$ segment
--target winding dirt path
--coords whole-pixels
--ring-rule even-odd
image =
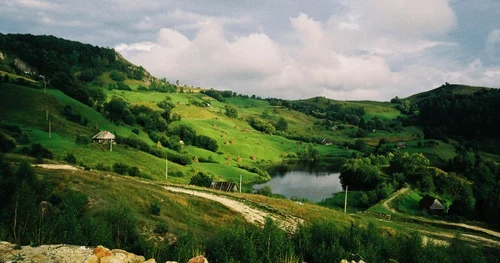
[[[159,186],[173,193],[185,194],[207,199],[220,203],[228,208],[241,214],[246,221],[258,225],[263,226],[266,218],[271,218],[283,229],[290,232],[294,232],[297,228],[299,224],[303,224],[304,220],[293,216],[273,213],[255,208],[234,199],[221,195],[217,195],[212,193],[194,189],[170,186]],[[80,170],[76,167],[70,165],[58,164],[40,164],[32,166],[46,169],[69,170],[73,171]],[[137,182],[157,186],[155,183],[142,181],[143,180],[131,179]],[[128,179],[125,177],[115,177],[124,180]]]
[[[395,214],[423,222],[443,225],[459,227],[460,228],[481,232],[495,237],[500,239],[500,232],[495,231],[477,226],[470,225],[462,223],[458,223],[450,222],[439,220],[433,220],[421,217],[414,216],[410,216],[399,212],[390,206],[390,204],[394,199],[402,194],[406,193],[410,188],[406,187],[399,190],[388,199],[382,203],[382,206],[390,211]],[[468,236],[470,238],[475,237],[475,239],[484,241],[488,240],[488,242],[496,244],[500,244],[499,242],[476,236],[468,234],[464,234],[464,236]]]
[[[249,222],[259,225],[263,225],[267,216],[272,219],[279,224],[280,227],[285,230],[290,232],[294,232],[297,228],[298,224],[305,222],[301,219],[296,217],[290,216],[283,216],[263,211],[249,206],[241,202],[224,196],[212,194],[212,193],[178,187],[164,186],[163,188],[169,191],[176,193],[181,193],[195,196],[207,199],[218,202],[227,207],[239,213]]]
[[[410,189],[407,187],[400,189],[388,199],[382,203],[382,206],[387,209],[396,214],[398,214],[398,212],[393,208],[388,205],[390,203],[397,197],[402,194],[407,192]]]

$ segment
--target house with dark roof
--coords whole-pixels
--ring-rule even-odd
[[[429,195],[425,195],[419,202],[419,208],[424,209],[434,214],[438,214],[444,212],[445,208],[439,200]]]

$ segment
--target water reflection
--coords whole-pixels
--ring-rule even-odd
[[[313,171],[295,170],[293,171],[280,169],[280,172],[273,171],[272,179],[264,184],[260,184],[254,185],[254,189],[258,189],[266,185],[270,186],[273,192],[274,193],[283,195],[290,199],[290,198],[295,197],[305,198],[312,202],[318,202],[330,196],[334,193],[342,191],[339,177],[340,173],[336,172]]]

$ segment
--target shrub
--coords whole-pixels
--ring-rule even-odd
[[[160,214],[161,208],[159,202],[157,200],[150,202],[149,213],[151,214],[159,216]]]
[[[44,148],[41,144],[37,143],[33,143],[35,144],[32,144],[29,150],[29,152],[28,154],[33,157],[40,157],[48,159],[52,159],[53,157],[53,155],[51,151],[46,148]]]
[[[210,187],[212,183],[212,177],[202,172],[198,172],[195,176],[192,177],[189,184],[191,185],[195,185],[203,187]]]
[[[76,139],[76,143],[79,144],[85,145],[90,143],[91,142],[91,138],[89,136],[81,135],[77,135]]]
[[[110,78],[114,80],[115,81],[123,81],[125,80],[125,76],[120,72],[116,70],[112,70],[110,74]]]
[[[133,177],[140,176],[140,171],[138,167],[134,166],[130,167],[128,170],[128,174],[131,176],[135,176]]]
[[[119,174],[123,175],[128,173],[129,169],[130,169],[128,165],[120,162],[113,164],[113,171]]]
[[[137,135],[139,134],[139,129],[135,128],[131,130],[133,131],[132,132]]]
[[[157,234],[161,234],[163,235],[167,233],[168,233],[169,227],[168,223],[164,222],[159,222],[161,223],[156,224],[153,230],[153,232]]]
[[[22,144],[30,144],[31,142],[29,134],[27,132],[23,132],[21,135],[19,142]]]
[[[72,164],[76,164],[77,162],[76,157],[71,153],[67,153],[64,159],[67,162]]]
[[[8,152],[15,148],[16,142],[15,144],[15,140],[11,137],[5,134],[0,132],[0,152]]]

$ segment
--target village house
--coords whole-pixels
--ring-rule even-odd
[[[424,209],[434,214],[439,214],[443,212],[444,212],[445,208],[438,199],[435,198],[429,195],[425,195],[419,202],[419,208]]]

